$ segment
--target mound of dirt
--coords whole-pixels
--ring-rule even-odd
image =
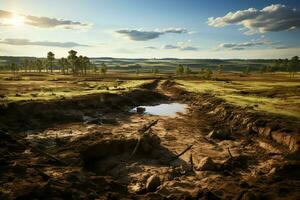
[[[154,91],[144,89],[138,89],[122,94],[115,94],[105,93],[76,97],[69,99],[35,102],[26,102],[10,103],[1,107],[0,108],[0,130],[17,132],[50,127],[58,123],[81,121],[83,116],[96,110],[102,113],[117,111],[127,107],[131,107],[157,101],[165,100],[168,98]],[[157,84],[157,81],[143,85],[146,88]]]
[[[226,128],[230,127],[231,131],[237,133],[241,133],[245,136],[251,136],[256,135],[267,139],[274,143],[274,142],[280,145],[281,149],[285,148],[285,152],[289,153],[290,158],[300,159],[300,136],[298,132],[300,128],[299,120],[283,118],[279,116],[273,116],[263,112],[253,112],[252,107],[243,107],[235,106],[226,102],[225,101],[210,94],[204,94],[187,92],[179,87],[176,87],[176,83],[171,81],[166,81],[161,85],[164,89],[172,93],[176,99],[186,102],[192,102],[194,107],[198,107],[199,112],[206,115],[215,122],[213,122],[219,126]]]

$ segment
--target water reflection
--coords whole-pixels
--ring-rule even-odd
[[[151,106],[139,106],[139,108],[144,108],[146,114],[156,115],[163,116],[172,116],[177,115],[175,114],[179,112],[182,113],[186,112],[187,108],[187,106],[186,104],[174,103],[171,103],[167,104],[162,104]],[[137,112],[137,107],[136,107],[132,109],[131,112]]]

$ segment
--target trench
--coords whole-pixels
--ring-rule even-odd
[[[73,195],[92,194],[94,198],[114,193],[117,200],[128,196],[145,195],[140,198],[145,200],[148,194],[157,195],[147,199],[162,199],[168,197],[178,199],[185,197],[202,197],[209,194],[211,198],[229,199],[252,192],[255,196],[272,194],[281,191],[283,183],[290,190],[288,194],[293,196],[298,188],[292,190],[292,186],[300,183],[292,177],[288,180],[282,178],[287,176],[285,172],[293,169],[298,177],[295,165],[273,174],[283,173],[281,181],[270,175],[273,169],[282,165],[284,158],[280,153],[269,153],[259,147],[253,138],[247,138],[238,132],[229,140],[217,139],[208,137],[208,133],[215,127],[222,127],[214,119],[200,112],[201,107],[193,106],[194,100],[184,92],[182,100],[164,95],[158,88],[159,81],[143,89],[120,95],[103,95],[77,99],[70,101],[51,104],[17,106],[18,112],[23,114],[29,124],[25,129],[27,147],[19,158],[12,158],[12,162],[19,162],[32,170],[34,166],[38,166],[38,173],[45,173],[42,179],[40,175],[20,176],[21,181],[28,179],[34,180],[39,183],[62,182],[61,193],[67,188],[72,188],[67,197],[75,199]],[[146,183],[151,175],[160,176],[161,184],[154,193],[146,189]],[[198,170],[198,163],[208,156],[212,159],[217,167],[212,170]],[[74,116],[62,121],[52,117],[48,124],[49,116]],[[63,164],[40,152],[46,152],[67,165]],[[33,192],[27,199],[42,198]],[[144,132],[146,126],[157,120],[156,124]],[[51,189],[47,184],[48,196],[58,189]],[[38,130],[33,129],[36,121],[42,124]],[[185,153],[177,158],[189,145],[194,145]],[[13,184],[18,184],[18,175]],[[40,148],[39,152],[35,152],[34,148]],[[3,173],[12,173],[4,170]],[[39,111],[40,115],[34,115]]]

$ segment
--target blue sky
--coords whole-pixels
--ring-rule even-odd
[[[54,0],[50,1],[38,0],[0,0],[0,55],[33,56],[45,56],[48,51],[53,51],[57,57],[66,56],[69,49],[74,49],[81,54],[93,57],[100,57],[104,56],[138,58],[138,57],[153,58],[169,57],[188,58],[284,58],[300,54],[299,28],[300,24],[300,4],[298,0],[284,1],[251,0],[235,1],[231,0],[205,1],[187,0],[183,1],[169,0],[87,0],[83,1],[67,0]]]

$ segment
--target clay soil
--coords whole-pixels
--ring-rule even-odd
[[[212,96],[189,93],[178,89],[174,82],[159,80],[134,91],[123,94],[107,95],[103,94],[45,103],[14,104],[1,109],[0,160],[0,199],[300,199],[299,152],[296,144],[291,148],[241,126],[232,127],[227,119],[221,117],[209,110],[224,103]],[[151,105],[169,102],[178,102],[187,104],[187,111],[173,116],[160,116],[128,112],[131,108],[141,105]],[[262,127],[279,130],[288,129],[290,134],[295,134],[299,127],[299,122],[295,121],[279,123],[278,127],[271,126],[273,119],[257,114],[256,119],[264,118],[267,122]],[[147,182],[152,175],[159,177],[160,183],[153,189],[147,188]],[[238,108],[225,106],[228,112],[247,112]],[[212,131],[224,133],[222,137],[213,137]],[[208,163],[203,167],[203,159],[210,159],[214,163]]]

